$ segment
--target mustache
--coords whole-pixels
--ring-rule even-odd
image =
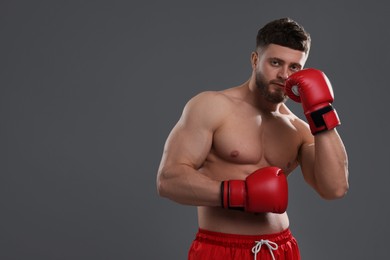
[[[272,80],[268,83],[272,84],[276,84],[284,86],[285,84],[285,80]]]

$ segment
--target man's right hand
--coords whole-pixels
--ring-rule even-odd
[[[238,209],[253,213],[263,213],[268,212],[279,213],[283,213],[286,211],[288,202],[288,188],[287,179],[282,169],[275,167],[266,167],[257,170],[251,174],[244,180],[233,180],[223,181],[221,184],[221,199],[223,208],[234,209]]]

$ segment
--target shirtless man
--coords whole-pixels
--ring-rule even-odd
[[[300,259],[298,244],[289,229],[289,220],[286,212],[288,191],[286,177],[299,165],[305,180],[324,199],[333,199],[342,198],[348,190],[348,171],[346,150],[340,137],[335,128],[340,122],[336,112],[331,105],[333,98],[333,92],[329,80],[321,71],[313,69],[303,69],[309,53],[310,45],[310,36],[299,24],[288,18],[282,18],[269,23],[258,31],[256,49],[251,55],[252,74],[248,81],[239,86],[220,91],[203,92],[192,98],[186,105],[181,117],[167,139],[157,177],[157,188],[160,195],[181,204],[197,206],[199,230],[189,252],[188,259]],[[308,124],[292,113],[285,104],[287,97],[302,103]]]

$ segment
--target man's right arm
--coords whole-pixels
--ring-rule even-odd
[[[211,179],[197,170],[202,166],[210,151],[214,132],[226,114],[221,95],[214,92],[206,92],[196,96],[188,102],[179,121],[172,130],[165,144],[162,158],[157,176],[157,189],[160,196],[165,197],[181,204],[201,206],[221,206],[220,190],[221,182]]]

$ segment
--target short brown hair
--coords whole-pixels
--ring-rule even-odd
[[[303,27],[293,20],[289,18],[281,18],[268,23],[258,31],[256,42],[256,49],[265,47],[271,44],[275,44],[290,48],[296,50],[303,51],[307,54],[309,52],[311,43],[311,39],[309,33],[306,32]]]

